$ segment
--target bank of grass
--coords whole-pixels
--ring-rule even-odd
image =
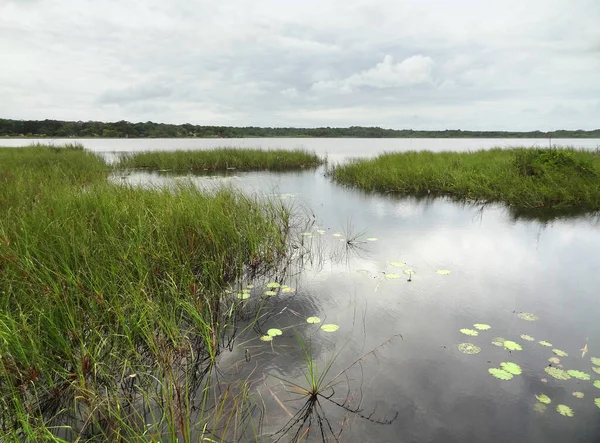
[[[209,171],[223,171],[228,169],[247,170],[258,170],[281,171],[315,167],[325,162],[313,152],[302,149],[289,150],[279,149],[264,150],[260,149],[218,148],[207,150],[166,151],[145,152],[125,154],[121,157],[117,165],[124,169],[143,168],[155,170],[190,171],[194,172]]]
[[[497,148],[473,152],[445,152],[435,153],[428,151],[397,153],[386,153],[373,159],[358,159],[331,168],[327,173],[337,182],[365,190],[410,195],[432,195],[449,196],[457,199],[487,202],[503,202],[518,208],[547,208],[600,210],[600,156],[599,152],[570,149],[557,149],[521,148],[503,149]]]
[[[233,335],[238,301],[223,290],[240,276],[272,270],[285,255],[291,213],[279,203],[257,200],[227,188],[207,194],[185,185],[169,190],[135,188],[112,184],[105,180],[110,169],[101,158],[80,149],[37,147],[0,150],[0,441],[58,441],[57,434],[70,441],[190,441],[194,435],[201,439],[215,429],[236,440],[240,436],[230,429],[239,422],[248,400],[242,385],[239,398],[228,392],[228,399],[214,399],[203,375],[209,374],[227,332]]]

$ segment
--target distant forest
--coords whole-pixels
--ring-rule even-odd
[[[47,120],[39,121],[0,119],[0,136],[11,137],[46,137],[59,138],[78,137],[129,138],[234,138],[257,137],[324,137],[337,138],[341,137],[356,138],[600,138],[600,129],[590,131],[578,130],[559,130],[550,132],[534,131],[525,132],[499,131],[440,130],[436,131],[404,129],[399,130],[356,126],[345,128],[322,127],[318,128],[291,128],[210,126],[186,124],[178,125],[148,122],[133,123],[124,121],[106,123],[91,121],[67,121]]]

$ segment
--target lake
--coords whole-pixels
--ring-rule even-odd
[[[240,334],[232,352],[225,351],[220,360],[223,381],[248,377],[252,392],[265,414],[257,433],[261,441],[291,441],[299,428],[294,415],[305,406],[297,388],[284,388],[289,381],[306,387],[307,362],[297,337],[302,339],[322,373],[331,365],[324,381],[335,380],[334,386],[314,409],[309,441],[322,441],[321,427],[327,441],[362,442],[597,442],[600,438],[600,410],[594,401],[600,394],[593,382],[600,379],[600,368],[595,372],[589,357],[600,357],[600,272],[600,220],[597,215],[519,213],[502,205],[471,205],[443,199],[418,199],[366,193],[332,183],[321,169],[289,173],[241,172],[210,176],[178,176],[167,173],[134,172],[113,177],[116,181],[145,186],[166,186],[188,179],[200,186],[229,185],[270,198],[282,198],[298,212],[297,244],[315,252],[297,272],[290,272],[284,281],[297,291],[289,294],[278,290],[256,328]],[[471,150],[502,146],[547,146],[548,140],[414,139],[249,139],[103,140],[79,140],[89,149],[102,153],[145,150],[198,149],[220,146],[307,148],[334,160],[401,150]],[[516,363],[521,369],[508,380],[496,378],[488,371],[504,363]],[[560,144],[596,149],[600,140],[554,140]],[[258,339],[272,327],[284,332],[268,343]],[[481,352],[467,355],[457,348],[460,343],[472,343]],[[320,330],[322,323],[339,325],[336,333]],[[257,283],[251,297],[259,297],[267,288]],[[319,316],[321,323],[308,324],[307,317]],[[3,145],[16,146],[15,140],[0,140]]]

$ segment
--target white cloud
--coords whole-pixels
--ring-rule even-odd
[[[293,88],[288,88],[280,91],[281,95],[287,98],[293,99],[297,97],[298,97],[298,91],[296,88],[292,87]]]

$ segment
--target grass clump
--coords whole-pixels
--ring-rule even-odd
[[[518,208],[539,208],[600,210],[600,155],[596,152],[571,149],[531,149],[523,148],[497,149],[469,152],[446,152],[434,153],[429,151],[396,153],[385,153],[374,159],[359,159],[332,168],[327,172],[335,181],[366,190],[419,196],[424,195],[450,196],[454,198],[486,202],[503,202]]]
[[[0,149],[0,381],[0,441],[55,441],[57,434],[69,441],[154,441],[190,441],[194,432],[209,436],[211,428],[230,429],[229,420],[237,420],[235,410],[229,410],[217,399],[208,400],[211,391],[205,383],[228,331],[235,331],[236,307],[243,303],[224,291],[228,284],[243,275],[255,275],[273,269],[286,254],[290,214],[280,203],[260,201],[227,188],[205,194],[190,185],[167,190],[134,188],[109,183],[106,179],[109,169],[101,158],[80,149],[37,147],[18,149]],[[228,391],[228,404],[247,404]]]
[[[156,170],[189,171],[221,171],[229,169],[248,170],[262,170],[279,171],[315,167],[323,163],[323,160],[314,153],[303,149],[289,150],[279,149],[275,150],[230,148],[220,148],[207,150],[167,151],[133,153],[123,155],[118,163],[119,168],[144,168]]]

